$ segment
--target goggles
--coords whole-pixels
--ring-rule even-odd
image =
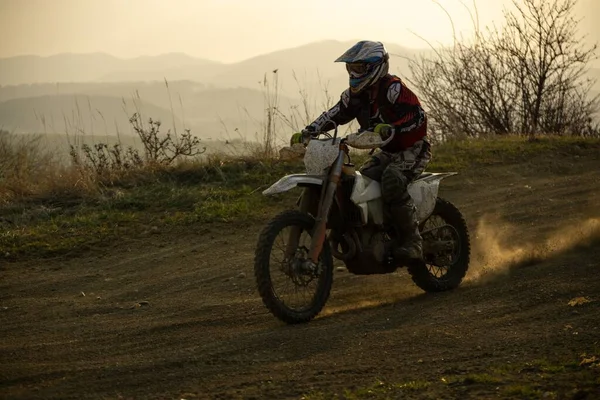
[[[348,73],[356,77],[359,77],[363,75],[368,72],[368,64],[366,63],[347,63],[346,66]]]

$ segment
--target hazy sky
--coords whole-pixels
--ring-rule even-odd
[[[238,61],[263,53],[325,39],[345,40],[366,39],[397,43],[409,47],[427,47],[412,31],[433,42],[449,43],[452,33],[448,18],[442,9],[431,0],[90,0],[0,0],[0,57],[28,54],[49,55],[66,52],[83,53],[104,52],[123,57],[131,57],[172,52],[183,52],[194,56],[227,62]],[[580,15],[586,16],[581,29],[600,42],[600,0],[580,0]],[[475,0],[478,6],[480,25],[501,22],[501,9],[509,0]],[[457,28],[468,31],[473,24],[461,0],[438,0],[451,14]],[[464,0],[472,8],[473,0]]]

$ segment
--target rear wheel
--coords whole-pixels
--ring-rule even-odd
[[[259,237],[255,255],[254,267],[258,290],[265,306],[279,319],[290,324],[307,322],[314,318],[323,308],[329,296],[333,278],[333,261],[328,243],[325,241],[317,267],[313,269],[307,268],[304,262],[308,259],[311,237],[315,224],[314,218],[308,214],[295,210],[290,210],[282,213],[273,218],[263,230]],[[290,257],[290,235],[294,229],[298,234],[297,246],[292,246]]]
[[[423,240],[424,255],[425,263],[412,265],[407,268],[415,284],[427,292],[439,292],[453,289],[459,286],[466,274],[470,263],[470,240],[467,225],[460,211],[450,201],[438,198],[433,212],[430,217],[421,224],[420,229]]]

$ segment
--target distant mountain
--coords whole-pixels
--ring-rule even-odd
[[[258,56],[235,64],[229,65],[211,79],[211,83],[218,86],[233,87],[239,86],[250,87],[256,86],[266,73],[269,79],[273,79],[272,71],[277,70],[279,84],[288,96],[298,90],[298,85],[291,74],[295,73],[301,86],[307,86],[309,90],[318,91],[327,83],[329,89],[337,98],[341,92],[348,87],[348,77],[343,63],[335,63],[334,60],[342,54],[357,41],[350,41],[344,42],[329,40],[274,52]],[[405,74],[409,72],[407,58],[411,58],[422,52],[408,49],[394,44],[385,43],[387,50],[392,54],[391,61],[391,73]]]
[[[96,81],[104,77],[120,73],[126,76],[136,76],[134,74],[146,74],[158,71],[190,67],[205,68],[209,66],[216,66],[220,64],[213,61],[195,58],[179,53],[173,53],[156,56],[147,56],[129,59],[123,59],[102,53],[94,53],[90,54],[60,54],[47,57],[33,56],[22,56],[0,59],[0,85],[10,85],[46,82],[81,82]]]
[[[17,133],[75,133],[93,135],[132,134],[128,120],[139,108],[145,120],[150,117],[163,123],[164,131],[173,127],[173,118],[178,131],[188,128],[199,137],[216,139],[253,138],[258,130],[265,111],[264,96],[259,90],[242,88],[230,89],[208,88],[200,84],[182,81],[169,83],[168,92],[164,83],[152,82],[103,84],[99,83],[65,84],[57,86],[52,84],[26,85],[0,88],[0,98],[13,97],[0,103],[0,128]],[[288,112],[293,105],[300,104],[298,100],[280,97],[278,102],[281,112]]]
[[[128,119],[133,110],[123,111],[123,100],[126,104],[145,103],[147,115],[171,125],[175,114],[177,129],[182,129],[184,124],[199,136],[209,138],[254,136],[258,131],[266,109],[265,95],[274,96],[276,82],[279,95],[279,112],[297,117],[293,127],[281,127],[281,131],[301,128],[304,122],[303,96],[309,106],[309,117],[314,118],[329,105],[337,101],[341,92],[349,85],[344,65],[333,61],[356,41],[341,42],[329,40],[260,55],[237,63],[224,64],[176,53],[129,59],[121,59],[104,54],[64,54],[48,57],[25,56],[0,60],[0,127],[17,132],[65,132],[64,119],[74,119],[76,115],[85,125],[83,131],[98,133],[130,132]],[[405,76],[409,74],[409,61],[432,50],[410,50],[394,44],[385,43],[391,57],[390,72]],[[598,80],[594,89],[600,92],[600,68],[591,68],[589,76]],[[45,116],[46,130],[40,121]],[[263,81],[266,76],[268,84]]]
[[[112,71],[98,78],[94,81],[110,83],[117,82],[138,82],[143,81],[147,82],[158,81],[162,82],[166,79],[169,81],[180,81],[185,80],[199,82],[209,82],[213,76],[218,74],[229,67],[227,65],[215,63],[208,63],[206,64],[199,64],[172,66],[160,69],[161,68],[133,69],[127,70],[121,69]]]
[[[318,85],[315,89],[321,89],[317,73],[323,78],[321,84],[329,83],[335,92],[339,92],[347,86],[347,76],[342,64],[332,62],[356,41],[341,42],[331,40],[314,43],[261,55],[238,63],[226,64],[195,58],[179,53],[166,54],[153,57],[140,57],[132,59],[121,59],[103,53],[89,54],[61,54],[49,57],[24,56],[0,59],[0,85],[10,85],[49,82],[115,82],[179,80],[188,80],[221,87],[236,87],[259,88],[259,83],[265,75],[275,70],[279,71],[279,83],[288,96],[298,88],[291,73],[295,71],[301,84],[306,83]],[[407,72],[407,62],[403,57],[409,57],[419,53],[393,44],[386,44],[389,51],[402,57],[392,57],[392,72]]]
[[[217,88],[190,81],[178,81],[168,82],[168,88],[164,81],[136,82],[86,83],[70,83],[23,85],[0,87],[0,101],[31,97],[71,95],[104,96],[122,98],[129,100],[137,98],[168,110],[172,107],[177,114],[182,113],[182,106],[186,118],[199,118],[214,117],[218,115],[225,116],[237,113],[236,109],[243,108],[249,110],[250,114],[254,116],[264,111],[263,94],[259,89],[239,88]],[[291,99],[281,98],[282,102],[291,103]]]
[[[0,84],[6,89],[7,85],[42,83],[59,83],[64,86],[70,82],[81,83],[88,82],[109,83],[136,82],[192,81],[210,87],[232,88],[243,87],[253,89],[260,89],[265,75],[272,86],[276,77],[280,92],[289,97],[298,97],[299,87],[310,94],[315,93],[321,94],[325,86],[335,98],[348,86],[348,79],[343,64],[333,63],[335,59],[356,42],[327,40],[313,43],[260,55],[237,63],[225,64],[177,53],[122,59],[101,53],[87,54],[61,54],[49,57],[23,56],[0,59]],[[403,76],[410,75],[409,60],[432,51],[428,49],[408,49],[393,43],[384,43],[391,55],[391,72]],[[600,76],[600,70],[592,67],[591,76]],[[8,98],[0,94],[0,99]]]
[[[16,133],[67,133],[74,136],[88,135],[92,136],[113,135],[117,133],[128,135],[132,133],[128,119],[138,110],[146,121],[149,116],[164,123],[165,131],[174,126],[179,129],[183,129],[183,124],[179,118],[175,117],[174,125],[172,114],[165,109],[143,101],[125,101],[119,97],[71,95],[50,95],[45,96],[15,99],[0,103],[0,126],[5,130]]]

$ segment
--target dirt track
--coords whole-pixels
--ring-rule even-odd
[[[244,225],[197,227],[197,232],[167,232],[117,246],[105,256],[92,255],[75,259],[7,264],[0,267],[0,398],[295,398],[318,391],[344,393],[344,389],[370,386],[379,380],[399,384],[413,381],[429,383],[423,389],[406,391],[405,398],[485,398],[512,397],[503,388],[517,378],[526,380],[551,398],[600,398],[600,387],[579,379],[579,369],[558,373],[548,379],[537,369],[510,372],[500,382],[459,382],[456,377],[478,374],[544,360],[550,363],[580,362],[582,353],[600,355],[600,249],[597,244],[571,248],[586,241],[586,232],[595,229],[590,219],[600,217],[600,161],[597,155],[572,166],[569,174],[558,174],[556,166],[546,165],[537,172],[516,166],[490,167],[444,181],[441,194],[461,208],[471,227],[475,250],[472,273],[462,287],[452,293],[423,294],[403,271],[387,276],[358,277],[336,271],[331,298],[323,313],[314,321],[304,326],[285,326],[267,313],[256,292],[252,275],[253,250],[260,225]],[[567,306],[570,299],[584,295],[593,301],[578,307]],[[476,279],[483,266],[499,270]],[[512,260],[520,266],[507,270],[504,266]],[[518,263],[533,254],[535,260]]]

